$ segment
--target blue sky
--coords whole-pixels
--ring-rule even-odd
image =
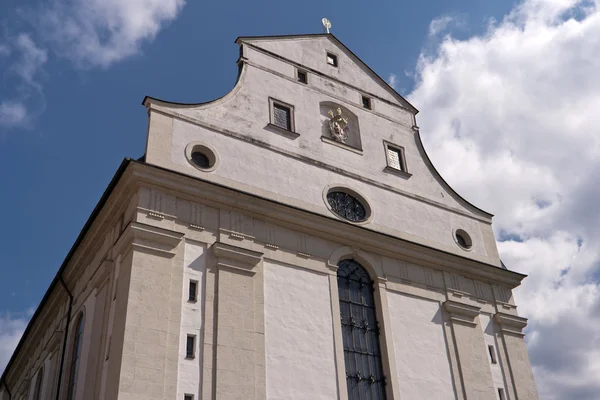
[[[201,102],[220,97],[231,89],[236,78],[237,36],[318,33],[322,16],[332,20],[332,33],[422,111],[418,118],[426,148],[442,175],[467,199],[496,215],[495,228],[502,257],[510,268],[530,275],[516,294],[521,314],[530,319],[528,346],[543,399],[592,399],[599,387],[592,343],[600,339],[600,291],[597,281],[600,264],[597,205],[600,195],[595,174],[600,160],[599,128],[600,78],[596,78],[600,60],[600,12],[595,0],[469,0],[414,2],[315,1],[293,2],[195,2],[180,0],[54,0],[50,2],[4,0],[0,5],[0,206],[3,213],[0,241],[0,371],[17,339],[123,157],[139,158],[144,152],[147,117],[141,102],[145,95],[178,102]],[[564,346],[560,340],[580,336],[580,343]]]

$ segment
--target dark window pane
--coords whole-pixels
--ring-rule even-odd
[[[306,72],[302,71],[298,71],[298,81],[302,83],[307,83],[307,76]]]
[[[189,295],[188,300],[191,301],[196,301],[197,299],[197,282],[195,281],[190,281],[189,286]]]
[[[184,400],[193,400],[194,398],[194,396],[189,394],[185,394],[187,395],[184,395]]]
[[[194,358],[194,347],[195,337],[193,336],[187,336],[186,349],[186,358]]]
[[[458,234],[456,234],[456,238],[458,243],[463,247],[468,247],[468,245],[466,241],[462,235]]]
[[[371,109],[371,99],[365,96],[362,96],[362,100],[363,106],[364,108]]]
[[[378,399],[385,400],[385,379],[383,372],[379,342],[379,331],[376,316],[373,288],[373,284],[367,271],[354,260],[343,260],[338,265],[338,270],[337,274],[345,365],[346,371],[348,395],[349,400],[365,400]]]
[[[203,153],[199,151],[193,151],[191,155],[192,160],[198,167],[203,168],[208,168],[210,167],[210,163],[209,159],[206,154]]]
[[[273,104],[273,124],[277,126],[287,130],[291,130],[291,117],[290,112],[291,114],[290,108],[283,106],[279,104]]]
[[[360,201],[351,195],[344,192],[335,191],[327,193],[327,200],[333,212],[350,221],[357,222],[365,220],[367,216],[365,207],[360,202]]]

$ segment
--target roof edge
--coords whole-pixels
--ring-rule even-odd
[[[354,57],[384,85],[384,87],[390,91],[404,103],[415,115],[419,113],[419,110],[413,105],[403,96],[392,87],[378,74],[339,39],[333,33],[320,33],[316,34],[302,34],[280,35],[252,36],[241,36],[237,37],[234,43],[239,44],[246,40],[261,40],[288,39],[307,37],[327,37],[333,39],[339,45],[350,53],[350,55]]]
[[[36,320],[40,315],[44,305],[48,300],[58,283],[63,272],[91,227],[96,218],[104,206],[128,166],[133,160],[129,158],[124,158],[106,189],[87,220],[52,281],[49,287],[45,293],[28,323],[3,372],[0,381],[6,383],[6,377],[11,366]]]

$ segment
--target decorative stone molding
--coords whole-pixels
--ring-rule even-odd
[[[479,307],[457,302],[450,300],[448,300],[443,303],[445,310],[450,314],[450,319],[455,322],[471,326],[477,326],[477,321],[476,323],[475,318],[479,315],[481,308]]]
[[[494,317],[494,318],[500,327],[500,330],[505,333],[510,334],[521,337],[524,337],[525,335],[522,331],[527,325],[527,319],[519,316],[508,314],[500,312],[497,312]]]
[[[258,252],[235,246],[219,242],[217,242],[211,247],[217,260],[216,266],[220,269],[223,268],[232,269],[242,273],[253,275],[257,272],[254,269],[262,259],[263,253]]]
[[[160,256],[170,258],[174,257],[176,253],[175,249],[185,235],[182,233],[137,222],[130,222],[126,229],[115,244],[115,254],[124,254],[133,249],[138,251],[155,253]]]

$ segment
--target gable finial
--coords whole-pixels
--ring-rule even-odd
[[[326,33],[330,33],[331,23],[327,18],[323,18],[322,21],[322,23],[326,31]]]

